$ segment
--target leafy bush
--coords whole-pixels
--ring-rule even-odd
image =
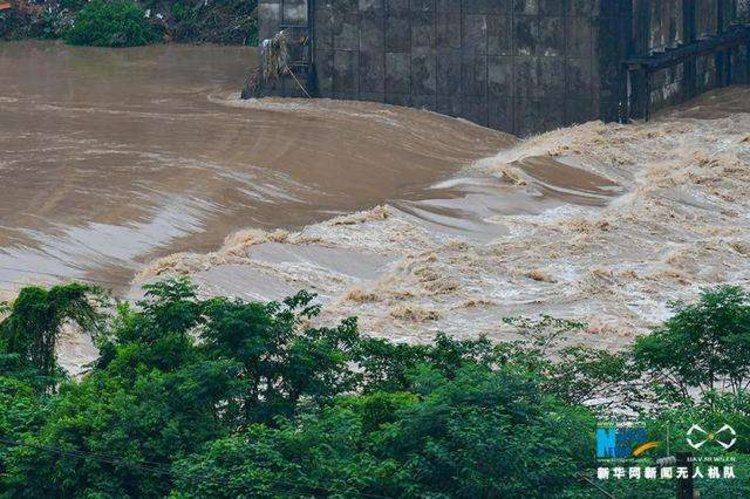
[[[16,372],[23,370],[27,372],[35,368],[37,372],[36,381],[43,387],[54,385],[59,380],[60,370],[56,361],[56,342],[64,323],[73,321],[86,330],[94,329],[98,316],[91,296],[96,295],[97,290],[88,286],[76,284],[57,286],[47,290],[36,287],[29,287],[22,290],[9,310],[10,314],[0,325],[0,374],[5,371],[8,362],[16,366],[12,371]]]
[[[170,36],[176,41],[208,42],[228,44],[240,44],[257,46],[258,29],[257,6],[257,0],[220,0],[207,3],[201,0],[178,0],[171,5],[171,16],[173,20],[167,30]]]
[[[635,357],[642,366],[652,372],[657,380],[675,394],[686,399],[693,388],[705,393],[721,388],[730,390],[735,394],[746,392],[750,386],[750,294],[738,287],[726,286],[705,291],[698,302],[693,304],[677,303],[672,306],[676,314],[650,335],[639,338],[634,349]]]
[[[65,9],[72,11],[76,11],[76,12],[80,10],[87,4],[87,0],[60,0],[59,4],[60,8]]]
[[[110,2],[103,0],[93,0],[79,12],[72,28],[65,33],[64,38],[68,43],[75,45],[86,45],[108,47],[124,47],[144,45],[156,41],[158,33],[145,17],[143,10],[133,3],[126,0],[114,0]]]
[[[533,377],[508,369],[492,370],[475,365],[457,369],[452,379],[431,366],[411,375],[413,384],[423,386],[419,394],[378,392],[367,396],[343,396],[331,407],[284,421],[278,429],[255,425],[248,434],[233,436],[212,443],[202,452],[176,463],[178,497],[240,498],[251,492],[264,496],[281,495],[281,489],[293,497],[453,497],[457,498],[494,497],[556,497],[561,490],[576,483],[578,470],[592,465],[588,430],[595,424],[585,409],[570,407],[540,392]]]

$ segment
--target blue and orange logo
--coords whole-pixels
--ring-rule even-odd
[[[659,442],[647,440],[647,433],[646,429],[642,427],[624,426],[613,426],[609,427],[601,427],[596,429],[596,457],[602,459],[622,459],[635,457],[639,457],[647,451],[659,446]]]

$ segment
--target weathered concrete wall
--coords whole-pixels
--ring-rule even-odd
[[[558,0],[319,0],[315,6],[315,53],[320,95],[326,97],[368,100],[426,108],[450,115],[463,117],[481,124],[523,135],[577,121],[585,121],[599,116],[602,99],[615,99],[614,95],[602,91],[596,47],[602,13],[596,0],[577,0],[569,2]]]
[[[278,32],[283,26],[290,25],[306,25],[308,20],[308,0],[258,0],[259,36],[259,40],[269,39]]]
[[[739,20],[748,1],[739,0],[633,0],[633,53],[642,55],[668,51],[681,45],[708,38],[728,29]],[[743,47],[720,55],[711,54],[699,56],[688,62],[658,71],[652,75],[650,96],[652,109],[657,109],[682,101],[694,95],[726,84],[747,82],[747,47]]]
[[[520,135],[529,134],[596,118],[617,120],[627,99],[626,78],[622,63],[624,58],[667,50],[688,41],[713,34],[736,19],[737,3],[748,0],[259,0],[261,39],[268,38],[283,28],[308,33],[309,58],[314,70],[314,92],[321,97],[375,101],[429,109]],[[716,58],[709,56],[652,75],[651,103],[656,107],[686,98],[686,81],[695,82],[690,87],[692,93],[716,86]],[[301,96],[299,85],[287,78],[264,92],[268,94]],[[692,24],[686,23],[686,13],[691,15]],[[730,57],[747,57],[739,52]]]
[[[311,60],[313,27],[310,21],[308,0],[259,0],[258,5],[259,31],[259,37],[261,41],[270,39],[284,28],[289,34],[289,58],[292,62],[303,59],[309,61]],[[294,68],[300,83],[289,77],[282,77],[273,82],[262,82],[262,95],[269,95],[291,97],[303,97],[307,95],[300,85],[309,88],[311,94],[315,94],[314,84],[309,77],[314,75],[308,75],[306,70],[300,73],[298,69]],[[302,39],[306,43],[301,43]]]

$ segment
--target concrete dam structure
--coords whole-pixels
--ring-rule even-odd
[[[749,81],[750,30],[748,26],[749,0],[259,0],[261,66],[244,93],[251,96],[304,96],[372,101],[423,108],[523,136],[597,118],[608,121],[647,117],[652,110],[685,100],[709,89]],[[269,71],[269,58],[278,57],[279,32],[284,40],[283,61]]]

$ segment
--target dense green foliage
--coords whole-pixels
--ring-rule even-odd
[[[34,2],[21,1],[18,8],[0,12],[0,39],[40,38],[47,39],[63,38],[72,44],[122,47],[156,42],[160,40],[195,43],[206,42],[258,46],[257,0],[179,0],[166,2],[155,0],[94,0],[91,4],[86,0],[39,0]]]
[[[65,286],[58,286],[47,290],[36,287],[29,287],[22,290],[10,309],[10,316],[0,324],[0,373],[9,372],[16,374],[20,372],[29,373],[28,379],[32,380],[35,387],[43,390],[55,384],[62,374],[57,364],[55,346],[62,326],[66,323],[75,323],[85,330],[92,331],[95,327],[98,315],[89,297],[95,290],[90,287],[76,284]]]
[[[686,397],[690,388],[697,387],[703,392],[715,390],[720,382],[723,388],[731,390],[735,394],[746,392],[750,386],[750,301],[750,295],[740,288],[728,287],[704,293],[700,302],[693,304],[674,304],[675,315],[651,335],[639,339],[635,348],[636,357],[645,366],[651,369],[677,395]]]
[[[254,46],[258,46],[258,33],[257,0],[215,0],[209,3],[199,0],[177,0],[171,4],[171,18],[167,31],[170,37],[177,41],[211,42],[229,44],[242,44]]]
[[[75,45],[87,45],[105,47],[125,47],[145,45],[156,40],[158,36],[154,28],[145,17],[145,13],[138,5],[128,0],[92,0],[78,14],[73,25],[64,35],[66,42]]]
[[[36,3],[24,2],[17,2],[23,6],[31,5],[37,8],[16,8],[0,11],[0,40],[12,39],[31,38],[49,39],[58,38],[67,27],[70,17],[66,12],[51,12],[47,9],[39,8]]]
[[[280,303],[260,304],[225,298],[199,299],[189,283],[177,280],[148,286],[146,299],[135,306],[120,304],[104,323],[95,311],[95,290],[75,285],[23,291],[0,324],[0,495],[6,497],[368,497],[599,497],[600,491],[580,479],[594,471],[593,436],[596,414],[608,408],[584,404],[616,392],[643,402],[664,389],[663,372],[690,392],[707,382],[679,364],[694,365],[701,354],[664,364],[663,348],[674,348],[674,335],[686,335],[702,344],[713,344],[714,324],[723,324],[739,344],[746,334],[740,327],[747,299],[738,288],[707,291],[697,305],[680,305],[674,318],[638,343],[635,354],[558,347],[559,340],[582,324],[550,318],[508,320],[524,333],[525,341],[496,345],[483,338],[461,341],[439,334],[430,345],[397,344],[360,335],[354,318],[333,327],[310,327],[319,311],[311,295],[303,292]],[[702,397],[671,398],[643,418],[655,438],[678,434],[695,422],[731,424],[738,430],[738,480],[698,482],[704,497],[743,497],[749,490],[750,401],[745,390],[706,390]],[[69,319],[95,332],[101,355],[81,380],[63,380],[49,345]],[[601,483],[618,497],[670,497],[675,482],[622,482]],[[750,359],[710,356],[717,384],[750,366]],[[699,324],[690,319],[697,308],[705,312]],[[674,449],[685,448],[684,440],[673,439]]]

